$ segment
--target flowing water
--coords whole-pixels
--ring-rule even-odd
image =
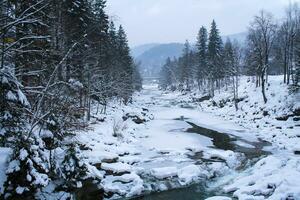
[[[244,163],[237,170],[243,171],[247,167],[252,164],[261,157],[270,154],[263,148],[270,145],[269,143],[261,140],[254,142],[248,141],[232,134],[220,132],[199,126],[188,121],[191,119],[180,116],[173,120],[179,122],[179,121],[188,123],[191,127],[187,129],[183,129],[179,128],[181,131],[193,134],[199,134],[211,140],[213,145],[210,148],[229,150],[239,153],[241,153],[245,155]],[[219,195],[226,196],[226,194],[220,193],[221,189],[219,188],[214,191],[208,190],[207,184],[213,183],[216,180],[203,180],[203,183],[194,184],[187,187],[169,190],[162,192],[154,192],[149,194],[145,194],[142,196],[131,198],[129,199],[142,200],[202,200],[209,197]],[[161,100],[160,98],[161,94],[153,95],[151,90],[145,90],[143,95],[151,97],[149,103],[151,106],[157,102],[163,107],[171,107],[178,104],[177,99]],[[96,186],[88,182],[87,186],[87,190],[80,190],[77,194],[77,200],[94,199],[99,199],[99,191]],[[204,159],[202,153],[201,152],[189,157],[196,162],[194,164],[206,162],[224,162],[223,160],[213,159]],[[174,129],[169,132],[176,132],[179,126],[175,126]],[[192,109],[192,107],[186,106],[181,106],[185,109]],[[89,192],[89,198],[86,198]]]
[[[269,154],[270,153],[264,150],[263,151],[264,147],[271,145],[268,142],[260,140],[257,142],[250,142],[236,136],[224,133],[198,126],[196,124],[186,121],[190,126],[193,126],[185,131],[192,133],[196,133],[206,137],[211,138],[215,148],[225,150],[231,150],[235,152],[243,153],[246,157],[246,162],[250,162],[258,158]],[[218,191],[208,191],[206,185],[200,183],[199,184],[195,184],[188,187],[175,189],[157,193],[153,193],[132,199],[139,200],[202,200],[212,196],[219,195],[226,196],[226,194],[222,194]],[[210,162],[213,160],[207,160],[203,159],[201,154],[196,154],[193,159],[198,159],[205,162]],[[244,147],[236,144],[237,140],[252,146],[253,148]],[[182,117],[181,118],[177,118],[174,120],[189,120]],[[216,160],[212,162],[217,162]],[[241,166],[244,167],[245,165]]]

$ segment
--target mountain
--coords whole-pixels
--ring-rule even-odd
[[[172,58],[176,57],[176,58],[180,56],[182,53],[184,45],[179,43],[170,43],[168,44],[158,44],[153,46],[139,55],[139,56],[135,57],[136,61],[140,62],[141,64],[141,69],[140,67],[143,76],[156,76],[159,74],[158,73],[168,57]],[[151,46],[151,44],[149,45],[144,45],[138,48],[138,51],[136,50],[132,50],[132,52],[139,52],[142,49],[144,49],[150,46]]]
[[[146,44],[135,47],[131,49],[131,52],[133,56],[137,62],[140,62],[140,70],[142,75],[145,76],[157,76],[165,62],[168,57],[172,58],[181,56],[184,46],[184,44],[178,43],[161,44],[155,43],[149,43],[151,44]],[[243,32],[241,33],[233,34],[225,36],[221,36],[224,43],[226,42],[227,38],[228,38],[232,41],[236,40],[239,44],[243,46],[245,43],[247,35],[247,32]],[[195,47],[192,43],[191,45],[193,49]]]
[[[146,51],[154,47],[160,45],[157,43],[149,43],[151,44],[146,44],[137,46],[132,48],[131,51],[132,56],[135,58],[136,58],[142,54]]]

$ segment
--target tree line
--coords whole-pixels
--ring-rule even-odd
[[[300,72],[300,10],[297,4],[291,4],[286,10],[286,16],[278,24],[271,13],[264,11],[255,16],[249,26],[245,43],[243,44],[227,39],[225,43],[223,41],[215,21],[212,22],[209,33],[203,25],[200,29],[195,47],[186,41],[182,55],[178,58],[168,58],[161,71],[160,87],[164,89],[169,89],[190,90],[196,86],[213,98],[215,91],[223,87],[231,87],[235,101],[238,101],[238,95],[239,77],[242,75],[247,75],[255,77],[256,86],[261,88],[263,100],[266,104],[268,100],[265,92],[268,81],[268,75],[283,75],[283,82],[289,86],[292,92],[299,88]]]
[[[113,20],[109,18],[105,11],[106,0],[35,0],[29,1],[1,0],[0,5],[0,103],[1,110],[0,123],[0,146],[12,148],[12,152],[7,173],[8,177],[3,198],[8,199],[34,199],[36,194],[52,181],[60,180],[63,190],[68,191],[77,187],[85,171],[85,167],[78,156],[79,145],[68,139],[73,136],[73,131],[85,127],[91,116],[91,105],[101,105],[103,113],[109,101],[114,100],[124,104],[130,103],[133,92],[141,89],[141,79],[136,65],[131,57],[126,34],[122,26],[116,27]],[[65,152],[64,157],[59,160],[57,152],[60,148]]]

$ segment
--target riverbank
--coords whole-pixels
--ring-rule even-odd
[[[116,199],[133,198],[149,200],[154,199],[166,199],[180,200],[184,193],[186,200],[191,200],[198,197],[203,199],[219,195],[233,197],[240,199],[297,199],[300,195],[297,177],[300,177],[300,159],[292,145],[281,148],[279,140],[270,140],[263,133],[270,131],[274,134],[275,130],[284,132],[285,128],[265,129],[263,125],[258,127],[247,121],[247,117],[253,117],[246,114],[246,109],[249,105],[249,99],[240,104],[241,108],[240,115],[246,117],[238,117],[234,115],[235,110],[231,106],[229,101],[220,108],[217,98],[222,102],[221,94],[214,99],[201,102],[194,101],[203,95],[195,93],[192,95],[173,92],[169,93],[158,90],[157,85],[147,85],[143,91],[135,96],[133,104],[118,107],[109,106],[106,114],[94,114],[92,122],[87,129],[76,134],[75,140],[81,144],[79,153],[88,170],[86,181],[78,184],[78,190],[74,192],[76,199]],[[51,183],[41,191],[40,199],[66,199],[70,197],[70,193],[55,191],[55,183]],[[298,127],[293,117],[287,123],[295,123],[292,130],[297,134]],[[286,144],[285,138],[278,131],[277,137],[283,139],[282,144]],[[293,137],[287,137],[294,141],[298,140]],[[282,127],[291,126],[283,123]],[[263,122],[255,120],[258,125]],[[254,109],[260,109],[261,104]],[[270,114],[269,118],[276,117]]]
[[[230,89],[227,90],[223,89],[215,92],[215,97],[211,99],[205,98],[205,94],[197,91],[196,90],[188,93],[166,93],[171,99],[172,97],[182,106],[193,106],[241,126],[252,132],[252,136],[258,137],[259,139],[270,142],[273,145],[269,149],[273,154],[262,159],[253,166],[244,172],[227,178],[232,180],[224,185],[223,191],[227,193],[232,193],[234,198],[243,199],[300,199],[300,186],[295,177],[300,177],[300,157],[299,153],[300,147],[300,116],[299,118],[300,98],[299,93],[294,94],[290,93],[287,86],[283,84],[281,76],[270,76],[267,91],[268,102],[264,104],[260,88],[256,88],[254,83],[251,83],[251,78],[247,77],[242,77],[240,81],[238,111],[236,111],[232,97],[232,93]]]

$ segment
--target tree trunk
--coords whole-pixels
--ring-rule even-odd
[[[267,103],[267,100],[265,92],[265,78],[264,80],[265,74],[265,68],[262,72],[261,76],[261,80],[262,92],[264,103]]]

